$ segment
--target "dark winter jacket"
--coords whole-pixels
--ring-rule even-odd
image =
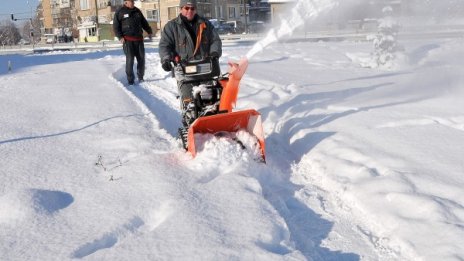
[[[147,21],[140,10],[136,6],[132,9],[127,8],[126,6],[121,6],[115,13],[113,21],[113,28],[115,36],[119,39],[123,38],[124,36],[132,38],[136,38],[143,39],[143,30],[145,30],[148,34],[152,34],[152,29],[149,25]]]
[[[168,22],[163,29],[159,45],[159,53],[162,63],[166,60],[171,60],[178,55],[181,60],[185,60],[200,59],[212,56],[220,57],[222,54],[222,42],[212,24],[206,19],[197,15],[196,16],[193,22],[192,28],[189,33],[188,27],[179,14],[178,17]],[[202,31],[201,38],[201,42],[194,56],[197,39],[193,37],[201,31]],[[202,29],[200,29],[202,24],[206,26]]]

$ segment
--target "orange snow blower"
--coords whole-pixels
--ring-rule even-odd
[[[194,156],[196,155],[195,134],[204,134],[209,133],[214,134],[228,132],[234,133],[240,130],[244,130],[256,138],[263,162],[265,161],[265,145],[260,112],[252,109],[232,112],[236,104],[239,88],[239,84],[248,66],[248,60],[244,58],[237,63],[233,63],[229,62],[229,69],[228,76],[210,77],[215,67],[214,62],[210,60],[195,61],[176,65],[175,74],[177,80],[183,80],[183,83],[190,83],[194,85],[193,90],[193,100],[188,103],[182,103],[183,117],[184,128],[179,128],[179,135],[182,141],[184,148]]]

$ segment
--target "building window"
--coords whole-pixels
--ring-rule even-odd
[[[89,1],[87,0],[80,0],[80,6],[81,10],[86,10],[90,9],[89,6]]]
[[[229,9],[229,18],[235,18],[236,17],[235,12],[235,7],[229,7],[228,11]]]
[[[212,18],[211,5],[197,5],[197,13],[202,16],[208,19],[210,19]]]
[[[96,36],[96,28],[94,27],[90,28],[88,28],[87,31],[87,36]]]
[[[169,7],[168,10],[168,18],[169,20],[173,19],[177,17],[179,13],[179,7]]]
[[[98,8],[105,8],[109,5],[111,5],[111,3],[109,1],[105,0],[98,0]]]
[[[158,10],[154,9],[152,10],[147,10],[147,20],[158,22],[159,22],[158,14]]]
[[[111,0],[110,3],[111,1],[111,6],[119,6],[123,5],[123,0]]]
[[[224,14],[224,10],[223,6],[220,6],[219,9],[219,18],[224,19],[225,18]]]
[[[61,0],[60,3],[60,8],[69,8],[70,6],[70,1],[68,0]]]

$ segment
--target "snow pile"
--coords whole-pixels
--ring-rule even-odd
[[[236,133],[226,132],[202,134],[195,134],[195,143],[199,161],[204,162],[214,162],[221,166],[225,167],[235,163],[241,164],[252,160],[261,161],[261,154],[258,139],[244,130],[240,130]]]

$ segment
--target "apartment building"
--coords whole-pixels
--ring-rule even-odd
[[[122,0],[74,0],[75,2],[76,17],[77,23],[76,28],[78,32],[78,38],[79,42],[94,42],[106,39],[113,39],[111,26],[114,13],[119,6],[122,5]]]
[[[114,35],[112,29],[112,22],[115,11],[123,4],[123,0],[42,0],[37,10],[41,19],[41,28],[42,38],[44,42],[56,42],[67,41],[92,42],[104,40],[114,40]],[[261,2],[261,0],[198,0],[197,8],[199,14],[209,19],[246,23],[255,19],[262,19],[264,13],[270,13],[269,7],[259,8],[255,8],[257,2]],[[143,13],[156,34],[159,34],[159,29],[163,27],[168,21],[176,17],[179,13],[179,0],[136,0],[135,4]]]
[[[40,25],[40,33],[42,42],[51,42],[61,40],[72,40],[72,30],[75,24],[73,20],[74,14],[74,10],[71,4],[70,5],[71,0],[40,0],[37,9],[37,15],[39,19]]]

